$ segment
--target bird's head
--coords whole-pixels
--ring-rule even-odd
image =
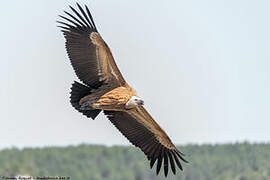
[[[135,96],[132,96],[126,104],[127,105],[125,105],[127,109],[129,109],[133,108],[137,106],[141,106],[144,105],[144,101],[139,97]]]

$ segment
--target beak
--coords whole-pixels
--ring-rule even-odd
[[[143,100],[139,100],[138,104],[140,105],[144,105],[144,101]]]

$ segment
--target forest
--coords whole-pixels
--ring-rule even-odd
[[[86,180],[158,180],[165,179],[163,172],[158,176],[155,175],[155,166],[151,170],[148,160],[138,148],[127,146],[112,146],[92,145],[82,144],[77,146],[57,147],[31,148],[27,148],[21,149],[15,148],[2,149],[0,152],[0,179],[22,175],[36,177],[63,177],[63,179]],[[188,180],[265,180],[270,179],[270,144],[253,144],[246,142],[241,143],[208,145],[196,145],[192,144],[178,147],[182,152],[184,152],[189,163],[183,163],[184,168],[183,172],[178,170],[176,176],[170,171],[167,179]]]

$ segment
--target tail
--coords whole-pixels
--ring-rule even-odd
[[[79,103],[80,99],[87,95],[91,94],[91,92],[89,92],[93,89],[89,87],[78,82],[74,81],[73,85],[72,83],[70,101],[72,105],[74,108],[88,117],[92,118],[94,120],[96,117],[101,111],[102,110],[95,110],[97,109],[91,110],[83,110],[79,108],[81,107]]]

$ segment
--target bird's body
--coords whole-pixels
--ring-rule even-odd
[[[176,164],[182,171],[182,167],[179,158],[183,161],[188,162],[182,157],[183,155],[174,145],[166,133],[155,121],[143,106],[144,102],[138,95],[134,89],[130,87],[123,77],[114,60],[111,50],[99,34],[89,10],[85,5],[85,10],[77,3],[80,13],[70,6],[76,16],[64,11],[70,17],[59,16],[68,22],[57,21],[61,24],[62,31],[66,40],[66,49],[76,74],[83,84],[75,81],[72,85],[70,100],[73,107],[80,112],[90,118],[94,119],[102,110],[108,118],[131,143],[142,150],[150,161],[151,168],[157,160],[157,173],[158,175],[164,159],[164,172],[166,177],[168,173],[169,163],[174,174],[176,171]]]
[[[101,96],[98,100],[93,102],[92,104],[92,108],[95,109],[107,110],[118,111],[125,111],[129,109],[130,108],[126,108],[126,105],[130,99],[134,96],[136,96],[136,93],[131,89],[121,86],[122,87],[118,87],[108,92]],[[91,100],[95,97],[97,96],[91,94],[90,95],[83,97],[80,101],[80,105],[84,104],[86,102],[91,102]]]

